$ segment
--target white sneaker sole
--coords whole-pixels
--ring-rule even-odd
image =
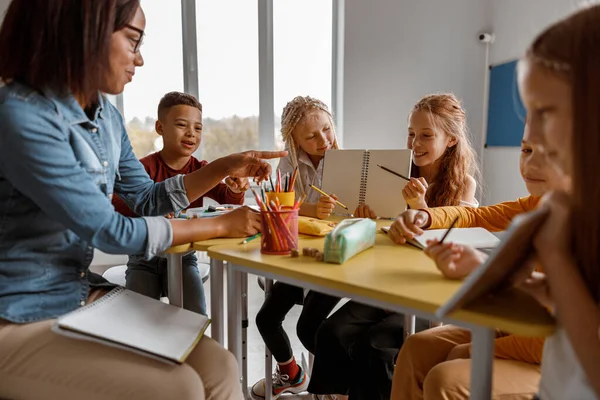
[[[299,394],[307,391],[309,380],[305,379],[303,383],[299,386],[291,387],[288,388],[276,395],[272,395],[270,399],[275,400],[281,396],[285,394]],[[250,395],[253,400],[263,400],[266,398],[253,392],[252,388],[250,388]]]

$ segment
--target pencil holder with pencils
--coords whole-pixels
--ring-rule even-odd
[[[294,207],[295,203],[295,192],[266,192],[265,195],[269,205],[272,201],[283,206],[290,207]]]
[[[298,249],[298,207],[292,208],[282,207],[278,209],[271,209],[261,211],[262,220],[261,253],[275,255],[288,255],[293,250]]]

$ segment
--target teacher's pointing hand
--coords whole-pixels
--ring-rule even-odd
[[[232,154],[221,159],[225,165],[226,170],[228,175],[232,177],[246,177],[255,178],[256,182],[259,183],[267,179],[271,175],[272,169],[271,165],[264,160],[286,157],[288,151],[259,151],[251,150],[245,152]]]

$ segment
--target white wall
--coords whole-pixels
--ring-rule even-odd
[[[464,102],[468,115],[470,128],[477,148],[481,145],[482,129],[483,78],[485,69],[484,46],[477,41],[477,34],[488,27],[488,1],[476,0],[377,0],[373,1],[355,0],[346,0],[344,83],[344,148],[406,148],[407,116],[416,101],[426,94],[444,91],[454,92]]]
[[[484,48],[476,39],[477,32],[493,31],[497,38],[491,47],[490,60],[491,65],[518,58],[536,34],[553,21],[567,15],[581,4],[582,0],[376,0],[367,2],[363,0],[346,0],[344,106],[344,148],[380,148],[405,146],[407,113],[421,96],[431,92],[452,91],[462,99],[466,108],[476,149],[480,150],[483,142],[482,123],[485,62]],[[528,194],[519,174],[518,163],[520,152],[519,148],[494,148],[483,151],[484,203],[488,205]]]
[[[493,65],[516,59],[522,55],[531,41],[548,25],[574,11],[581,2],[574,0],[491,0],[490,9],[492,29],[496,36],[495,43],[491,46],[490,63]],[[486,204],[492,204],[528,194],[520,176],[517,163],[519,158],[520,148],[489,148],[484,151],[484,180],[486,184]]]

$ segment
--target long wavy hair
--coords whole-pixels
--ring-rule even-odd
[[[468,188],[469,176],[474,178],[477,183],[479,179],[479,169],[475,153],[469,139],[466,114],[459,100],[452,94],[444,93],[424,96],[413,108],[411,114],[417,111],[422,111],[430,113],[432,124],[437,131],[442,131],[457,141],[455,145],[447,148],[439,160],[439,166],[438,173],[430,184],[425,198],[429,207],[450,206],[457,206],[464,197]],[[418,167],[413,165],[413,176],[419,176]]]
[[[300,122],[314,111],[319,111],[324,112],[327,116],[334,135],[334,141],[332,145],[333,150],[339,148],[332,114],[326,104],[318,99],[307,96],[298,96],[287,103],[283,110],[281,121],[281,131],[283,140],[289,153],[292,164],[294,168],[298,167],[299,145],[295,142],[293,134],[295,129]],[[305,195],[305,189],[301,174],[298,174],[297,179],[298,184],[295,187],[297,192],[301,195]]]
[[[600,301],[600,207],[600,187],[598,183],[597,172],[600,166],[600,5],[595,5],[584,9],[549,27],[536,38],[526,52],[525,60],[534,63],[568,82],[572,89],[572,153],[570,169],[572,209],[571,218],[572,227],[571,232],[573,254],[585,282],[596,302]]]

